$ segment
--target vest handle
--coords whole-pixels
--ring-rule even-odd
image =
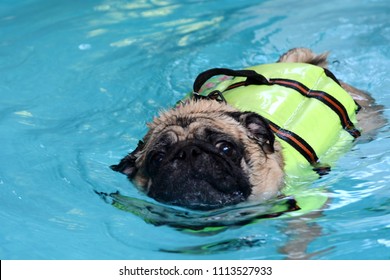
[[[193,91],[198,92],[205,82],[214,76],[220,75],[224,75],[236,77],[246,77],[245,86],[254,84],[257,85],[271,85],[267,78],[253,70],[234,70],[226,68],[214,68],[205,71],[199,74],[195,80],[193,86]]]

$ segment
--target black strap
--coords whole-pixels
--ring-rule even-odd
[[[200,89],[206,81],[214,76],[220,75],[224,75],[236,77],[246,77],[245,86],[253,84],[260,85],[270,85],[269,81],[262,75],[253,70],[234,70],[226,68],[214,68],[205,71],[199,74],[194,82],[193,87],[193,92],[199,92]]]
[[[300,153],[310,164],[314,166],[318,163],[318,157],[316,154],[315,150],[302,138],[298,135],[291,131],[282,128],[269,120],[267,120],[269,124],[272,131],[281,139],[287,142],[288,143]]]
[[[329,70],[327,68],[323,68],[324,70],[325,75],[330,78],[336,83],[340,86],[341,86],[341,84],[334,74]]]
[[[308,143],[302,138],[297,134],[291,131],[284,129],[267,119],[267,121],[271,129],[278,137],[286,142],[290,145],[302,155],[312,166],[314,171],[321,176],[325,175],[329,173],[331,169],[329,165],[320,162],[316,153],[309,143]]]
[[[299,82],[294,80],[277,78],[272,78],[274,79],[270,79],[270,83],[289,88],[294,89],[305,97],[317,99],[326,105],[337,114],[339,118],[343,128],[352,136],[356,138],[360,136],[360,130],[356,129],[354,125],[350,119],[347,111],[343,104],[331,95],[325,92],[316,90],[312,90],[307,87],[303,84]]]

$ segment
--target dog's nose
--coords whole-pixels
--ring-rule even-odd
[[[194,145],[189,145],[182,147],[176,154],[175,159],[186,160],[196,159],[196,158],[202,154],[202,150],[198,147]]]

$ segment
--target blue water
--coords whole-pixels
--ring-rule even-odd
[[[331,198],[329,206],[320,213],[303,218],[269,219],[255,224],[229,228],[214,234],[199,235],[186,233],[168,226],[155,226],[128,212],[117,209],[97,196],[95,191],[109,193],[118,191],[129,197],[150,201],[130,184],[123,175],[113,172],[109,167],[134,148],[146,130],[145,124],[161,109],[169,107],[189,90],[196,75],[203,70],[214,67],[240,68],[275,61],[281,53],[298,46],[310,47],[317,52],[330,51],[331,69],[339,78],[372,94],[380,104],[385,105],[384,115],[390,119],[390,80],[388,75],[390,63],[390,5],[389,0],[270,1],[248,0],[235,1],[157,0],[142,1],[106,0],[71,1],[31,0],[1,0],[0,5],[0,249],[0,259],[273,259],[296,258],[327,259],[390,259],[390,153],[389,124],[370,142],[356,144],[351,151],[342,157],[329,175],[313,183],[313,187],[325,187]]]

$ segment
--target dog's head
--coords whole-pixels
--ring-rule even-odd
[[[211,209],[239,203],[252,198],[258,200],[270,198],[277,193],[282,184],[283,178],[283,167],[279,144],[275,142],[274,136],[267,123],[260,115],[250,112],[241,112],[223,103],[209,100],[201,100],[190,102],[177,108],[162,113],[150,123],[148,132],[135,150],[120,161],[118,165],[110,166],[113,170],[126,174],[135,185],[149,196],[161,202],[193,209]]]

